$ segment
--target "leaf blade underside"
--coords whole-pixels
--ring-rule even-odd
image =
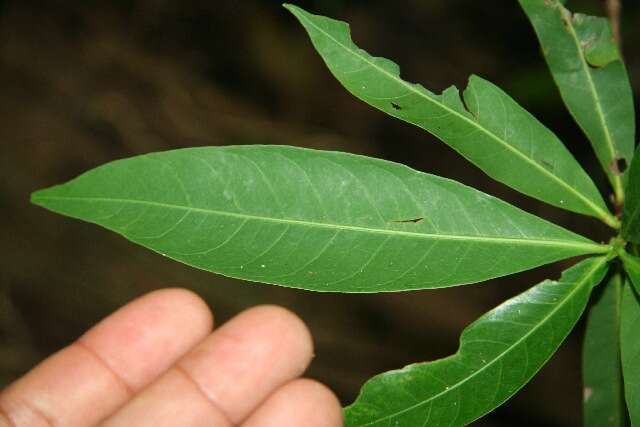
[[[565,8],[562,0],[519,0],[537,35],[546,61],[567,108],[590,141],[602,167],[609,178],[619,202],[624,200],[624,174],[620,170],[621,160],[628,166],[633,158],[635,126],[635,117],[632,90],[625,67],[606,19],[579,14],[573,14]]]
[[[640,278],[635,274],[629,276],[634,281],[635,290],[628,281],[624,285],[622,298],[621,319],[621,331],[620,335],[621,355],[626,401],[632,426],[640,425],[640,341],[638,338],[638,326],[640,323],[640,300],[635,289],[640,288]]]
[[[640,146],[636,151],[628,171],[628,184],[626,190],[626,199],[623,211],[621,234],[626,240],[636,243],[640,243]]]
[[[632,285],[636,288],[636,292],[640,292],[640,258],[632,255],[625,251],[620,252],[620,257],[623,262],[624,269],[630,279]]]
[[[237,278],[319,291],[374,292],[440,287],[481,281],[577,255],[608,252],[609,246],[598,244],[522,211],[502,201],[453,181],[418,172],[399,164],[355,155],[279,146],[234,146],[185,149],[145,155],[112,162],[92,170],[65,184],[36,192],[31,198],[35,203],[54,211],[101,225],[161,254],[195,267]]]
[[[597,299],[588,312],[584,342],[582,351],[583,389],[583,427],[623,427],[627,425],[627,415],[624,396],[624,390],[620,357],[620,318],[622,291],[622,278],[620,274],[614,274],[607,283],[597,289]]]
[[[460,340],[460,348],[455,355],[437,361],[410,365],[400,370],[387,372],[369,380],[354,403],[345,409],[347,427],[383,426],[412,427],[422,425],[433,427],[454,427],[466,425],[496,408],[526,384],[552,355],[571,330],[583,312],[592,289],[603,278],[607,268],[605,257],[587,259],[565,271],[559,281],[545,281],[487,313],[464,330]]]
[[[617,220],[609,213],[603,200],[591,179],[555,135],[495,85],[477,76],[472,76],[462,98],[455,87],[451,87],[438,96],[419,85],[401,80],[398,65],[384,58],[373,57],[353,43],[347,23],[311,14],[295,6],[285,5],[298,19],[308,32],[314,46],[332,73],[343,86],[359,99],[392,116],[417,126],[431,133],[453,148],[493,178],[523,193],[559,207],[598,218],[617,228]]]

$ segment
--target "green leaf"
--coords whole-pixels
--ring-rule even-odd
[[[608,176],[619,202],[624,198],[621,166],[629,165],[633,156],[635,125],[634,105],[628,76],[606,19],[571,13],[563,5],[564,1],[554,0],[518,0],[529,18],[539,39],[545,58],[564,101],[573,117],[589,139],[601,164]]]
[[[457,88],[451,87],[438,96],[420,85],[409,83],[401,79],[398,65],[384,58],[373,57],[353,43],[347,23],[312,14],[292,5],[285,5],[299,20],[308,32],[312,42],[332,73],[352,94],[383,112],[424,129],[441,139],[493,178],[508,185],[521,192],[556,206],[580,213],[597,217],[614,227],[618,225],[617,219],[611,215],[592,181],[556,136],[500,89],[486,80],[476,76],[471,77],[462,99]]]
[[[620,256],[623,262],[624,268],[631,281],[632,285],[636,288],[636,292],[640,292],[640,258],[629,254],[625,251],[620,252]]]
[[[350,427],[363,426],[397,427],[438,426],[454,427],[468,424],[499,406],[526,384],[552,355],[577,322],[585,307],[592,289],[603,277],[606,271],[606,258],[600,257],[585,260],[565,271],[559,281],[545,281],[487,313],[464,330],[460,340],[460,348],[455,355],[438,361],[410,365],[401,370],[386,372],[366,382],[356,402],[345,409],[346,425]]]
[[[319,291],[374,292],[441,287],[476,282],[519,271],[580,254],[608,252],[609,246],[600,245],[520,210],[495,198],[453,181],[415,171],[399,164],[355,155],[276,146],[235,146],[185,149],[139,156],[103,165],[65,184],[34,193],[32,201],[53,211],[101,225],[162,254],[195,267],[239,278]]]
[[[640,153],[640,146],[636,152],[629,168],[628,175],[629,180],[626,190],[626,200],[623,210],[623,214],[621,234],[625,239],[636,243],[640,243]]]
[[[640,425],[640,339],[638,339],[638,325],[640,325],[640,301],[637,294],[627,281],[624,287],[622,299],[621,322],[621,333],[620,337],[621,345],[621,354],[626,400],[632,425],[636,426]],[[635,276],[636,282],[639,277]],[[637,289],[639,284],[635,283]]]
[[[585,427],[601,427],[605,426],[620,427],[627,425],[627,417],[624,396],[620,356],[620,309],[622,289],[622,279],[620,274],[615,274],[604,287],[599,290],[595,303],[590,307],[586,327],[586,331],[582,353],[584,393],[583,407]]]

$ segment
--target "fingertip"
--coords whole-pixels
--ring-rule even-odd
[[[235,423],[241,422],[249,413],[275,390],[303,373],[309,365],[313,351],[311,335],[307,327],[299,317],[290,311],[278,306],[264,305],[251,308],[241,313],[223,325],[186,356],[178,362],[177,366],[191,377],[205,395]]]
[[[209,335],[213,326],[213,315],[205,302],[194,292],[179,288],[167,288],[151,292],[131,302],[103,320],[81,337],[78,341],[96,354],[134,391],[142,388],[170,366],[192,347]]]
[[[286,348],[295,348],[301,357],[294,359],[305,361],[304,366],[301,367],[301,374],[306,369],[312,358],[314,353],[314,345],[312,335],[308,327],[305,323],[298,315],[286,308],[275,305],[261,305],[248,309],[237,317],[242,317],[247,316],[260,325],[264,329],[262,333],[273,338],[275,340],[282,340],[291,345]]]
[[[342,409],[339,401],[333,392],[323,384],[311,379],[300,378],[292,381],[281,387],[277,390],[250,416],[243,426],[248,427],[293,427],[303,425],[307,427],[343,427],[343,420]]]
[[[193,291],[184,288],[174,287],[155,290],[144,297],[156,299],[156,298],[170,305],[174,305],[180,308],[181,313],[190,318],[184,320],[191,322],[184,325],[192,325],[209,333],[213,329],[214,323],[214,314],[203,298]]]
[[[291,382],[287,388],[285,397],[288,401],[296,396],[303,396],[307,399],[299,399],[304,401],[303,404],[307,406],[308,414],[319,413],[325,418],[321,426],[337,426],[342,425],[343,419],[341,403],[333,391],[323,384],[315,380],[306,378],[301,378]]]
[[[80,339],[85,340],[103,332],[105,327],[111,327],[117,322],[119,327],[127,323],[133,325],[163,325],[163,322],[170,321],[181,323],[183,327],[189,326],[189,329],[194,329],[198,331],[205,331],[207,335],[213,328],[214,318],[211,310],[202,298],[192,291],[182,288],[173,287],[155,290],[140,296],[114,312],[85,333]]]

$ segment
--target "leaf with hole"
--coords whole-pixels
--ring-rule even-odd
[[[568,12],[562,0],[519,0],[539,37],[544,54],[565,103],[591,143],[613,187],[613,194],[603,198],[591,179],[557,137],[500,88],[474,75],[462,92],[453,86],[438,94],[401,78],[399,66],[389,60],[371,55],[354,44],[348,24],[285,5],[305,28],[313,45],[335,77],[352,94],[386,114],[429,131],[496,180],[548,204],[598,219],[619,232],[607,244],[596,242],[455,181],[423,173],[392,162],[351,154],[272,145],[202,147],[147,154],[105,164],[61,185],[35,192],[31,201],[50,210],[99,225],[145,247],[190,266],[236,278],[308,290],[330,292],[385,292],[437,288],[475,283],[579,256],[591,255],[564,271],[559,281],[546,280],[493,309],[464,330],[457,353],[444,359],[421,363],[378,375],[365,384],[355,402],[344,410],[348,427],[453,427],[469,424],[512,397],[548,361],[584,312],[594,287],[613,269],[604,286],[597,287],[589,313],[583,350],[584,422],[586,427],[625,426],[629,419],[640,426],[640,341],[637,337],[640,308],[637,293],[640,289],[640,248],[640,160],[632,159],[635,128],[631,91],[625,68],[606,20]],[[543,206],[528,207],[555,214]],[[605,200],[611,200],[614,213],[610,212]]]
[[[562,208],[599,218],[616,228],[618,220],[609,213],[603,200],[592,181],[557,137],[499,88],[480,77],[472,76],[462,98],[457,88],[451,87],[438,96],[420,85],[409,83],[400,78],[398,65],[384,58],[373,57],[352,42],[348,24],[321,16],[311,14],[295,6],[287,5],[288,9],[296,16],[308,32],[312,42],[330,70],[346,89],[362,100],[388,114],[427,130],[449,145],[493,178],[506,184],[523,193]]]
[[[573,14],[565,8],[562,0],[518,0],[531,22],[540,42],[544,56],[563,99],[570,112],[589,139],[601,164],[613,186],[616,197],[620,203],[624,198],[623,168],[631,162],[634,147],[635,117],[631,87],[625,67],[606,19],[577,13]]]

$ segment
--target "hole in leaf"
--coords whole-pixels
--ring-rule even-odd
[[[618,159],[617,159],[616,163],[619,171],[621,172],[619,173],[624,173],[628,166],[626,160],[622,158]]]
[[[615,158],[611,161],[610,168],[610,169],[614,175],[621,175],[624,173],[628,166],[626,159],[622,158]]]
[[[397,110],[401,110],[402,108],[401,106],[396,103],[392,102],[391,101],[391,105],[393,109]]]

